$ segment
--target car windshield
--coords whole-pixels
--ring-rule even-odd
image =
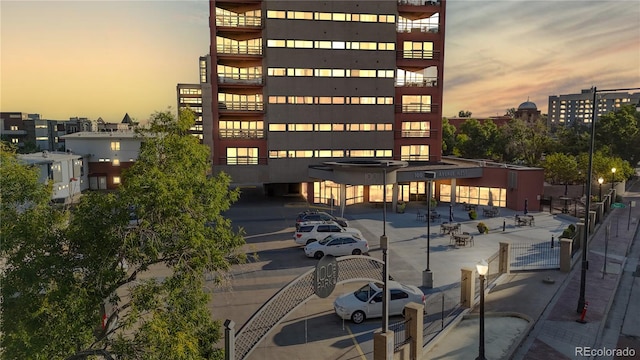
[[[355,297],[361,301],[363,302],[367,302],[369,298],[373,295],[375,291],[368,285],[366,285],[354,292]]]
[[[334,236],[330,235],[326,237],[318,242],[318,243],[322,245],[325,245],[334,238],[332,237]]]

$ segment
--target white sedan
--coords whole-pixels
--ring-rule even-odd
[[[356,291],[339,296],[334,302],[334,309],[337,315],[346,320],[350,320],[355,323],[358,324],[369,318],[382,317],[382,308],[383,286],[381,283],[375,283],[371,282]],[[389,315],[403,315],[405,305],[411,302],[423,304],[423,310],[426,298],[424,294],[418,287],[410,285],[404,285],[395,281],[389,281],[390,296],[389,305]]]
[[[330,235],[319,241],[307,244],[304,248],[305,253],[307,257],[312,257],[318,259],[322,258],[325,255],[340,256],[351,255],[360,255],[366,253],[368,253],[369,249],[367,241],[355,234],[349,233],[336,233]]]

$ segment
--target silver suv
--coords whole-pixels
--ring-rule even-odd
[[[341,232],[355,234],[362,237],[360,230],[353,228],[340,226],[339,224],[333,221],[311,221],[309,222],[301,222],[297,231],[295,232],[293,237],[295,242],[300,245],[305,245],[323,239],[332,233],[339,233]]]

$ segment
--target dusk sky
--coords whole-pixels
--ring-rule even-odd
[[[76,116],[118,123],[126,113],[138,120],[146,120],[154,111],[176,106],[176,83],[198,83],[198,57],[207,54],[209,49],[208,4],[207,0],[191,1],[2,1],[0,5],[0,110],[42,114],[44,118],[61,120]],[[529,98],[545,114],[549,95],[576,93],[589,87],[608,88],[640,87],[640,0],[473,1],[449,0],[447,6],[444,94],[443,116],[456,116],[459,110],[470,110],[474,116],[503,115],[506,109],[517,106]]]

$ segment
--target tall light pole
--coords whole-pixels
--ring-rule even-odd
[[[483,260],[476,264],[476,268],[480,278],[480,301],[479,332],[479,352],[478,356],[475,360],[486,360],[485,353],[484,328],[484,304],[485,300],[484,296],[485,280],[485,276],[488,271],[488,266],[487,261]]]
[[[383,294],[383,304],[382,313],[383,317],[382,326],[382,332],[386,334],[389,330],[389,307],[390,293],[388,283],[389,274],[388,245],[388,239],[386,235],[386,187],[387,167],[390,165],[387,163],[383,169],[383,233],[380,239],[380,243],[383,253],[383,281],[384,285]]]
[[[604,181],[604,180],[601,176],[599,179],[598,177],[599,189],[599,202],[602,202],[602,185]]]
[[[427,233],[427,257],[426,268],[423,272],[422,283],[423,287],[428,288],[433,288],[433,274],[430,269],[430,222],[431,216],[432,180],[436,178],[436,173],[434,172],[426,171],[424,174],[427,181]]]
[[[593,87],[592,110],[591,133],[589,155],[589,162],[587,175],[587,185],[588,193],[586,197],[585,208],[585,228],[582,246],[582,260],[581,271],[580,292],[577,309],[577,313],[581,313],[584,307],[585,303],[586,272],[588,268],[587,253],[589,221],[590,200],[591,190],[591,180],[593,172],[593,158],[595,135],[596,109],[596,96],[598,91],[596,87]],[[640,87],[636,88],[625,88],[600,90],[600,92],[610,92],[621,91],[640,90]]]
[[[615,174],[617,170],[615,167],[612,167],[611,170],[612,174],[611,189],[613,190],[614,188]],[[614,200],[611,201],[614,202],[615,202],[615,198]]]

